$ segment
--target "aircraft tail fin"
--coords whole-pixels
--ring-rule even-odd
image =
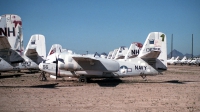
[[[107,59],[111,59],[113,51],[110,51],[108,54]]]
[[[169,60],[174,60],[174,57],[173,57]]]
[[[179,60],[179,56],[177,56],[175,60]]]
[[[182,61],[186,60],[186,56],[185,55],[182,59]]]
[[[135,42],[131,44],[126,55],[125,56],[125,60],[129,58],[133,58],[138,56],[141,49],[143,45],[141,43]]]
[[[32,35],[29,41],[25,50],[25,55],[33,60],[34,62],[39,63],[44,60],[46,59],[46,48],[45,37],[43,35],[39,34],[34,34],[36,35]]]
[[[148,36],[143,46],[139,55],[137,56],[141,58],[151,65],[155,68],[157,69],[161,69],[166,70],[167,68],[167,39],[165,34],[161,32],[151,32]]]
[[[55,53],[59,53],[63,51],[61,50],[63,50],[61,45],[59,44],[53,44],[47,56],[54,54]]]
[[[22,27],[22,22],[21,17],[17,16],[19,15],[9,14],[4,14],[6,15],[1,15],[0,18],[0,36],[3,37],[7,37],[6,43],[7,42],[9,42],[10,46],[5,46],[1,47],[3,46],[0,47],[3,48],[3,49],[8,51],[8,49],[5,49],[9,47],[10,50],[9,51],[10,56],[5,56],[10,58],[8,60],[12,63],[16,63],[21,62],[25,59],[22,58],[22,56],[24,52],[23,40]],[[0,54],[2,54],[1,52]]]
[[[125,56],[128,50],[128,48],[124,46],[123,46],[119,47],[119,48],[116,54],[114,59],[123,59]]]
[[[117,53],[118,49],[115,49],[112,53],[111,59],[114,59]]]
[[[8,37],[8,40],[11,46],[11,49],[17,51],[22,51],[24,50],[23,45],[23,41],[22,26],[22,22],[21,17],[17,16],[19,15],[10,14],[7,14],[0,16],[0,34],[1,36],[5,36]]]

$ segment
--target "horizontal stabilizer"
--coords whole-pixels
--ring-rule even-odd
[[[34,34],[36,35],[32,35],[27,46],[25,51],[25,55],[29,57],[32,56],[36,57],[38,56],[42,56],[40,57],[46,58],[46,49],[45,42],[45,38],[44,36],[39,34]]]
[[[3,49],[10,49],[11,47],[10,43],[9,42],[7,37],[5,36],[0,36],[0,50]]]
[[[38,56],[38,54],[36,50],[36,48],[29,48],[26,53],[25,55],[29,57],[32,56]]]
[[[152,51],[140,57],[143,59],[149,59],[147,58],[151,59],[155,59],[159,57],[157,56],[159,56],[161,52],[159,51]]]

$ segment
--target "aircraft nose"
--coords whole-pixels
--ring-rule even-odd
[[[40,63],[39,65],[39,69],[42,70],[43,70],[43,63]]]

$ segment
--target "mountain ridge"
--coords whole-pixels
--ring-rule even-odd
[[[175,49],[173,50],[167,55],[167,58],[171,58],[171,53],[172,51],[172,57],[175,57],[180,56],[178,57],[183,58],[185,56],[188,58],[193,57],[191,56],[193,55],[188,53],[184,54],[179,51]],[[194,57],[200,57],[200,53],[199,55],[194,55]]]

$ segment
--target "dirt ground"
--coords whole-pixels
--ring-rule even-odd
[[[133,77],[117,79],[95,79],[86,84],[76,82],[79,80],[72,78],[61,78],[57,80],[52,79],[48,78],[48,81],[40,81],[38,77],[39,77],[39,73],[32,74],[22,73],[3,73],[0,77],[0,112],[10,112],[15,111],[19,112],[34,111],[41,112],[39,111],[50,112],[58,111],[73,112],[86,112],[90,111],[107,112],[122,112],[126,111],[131,112],[200,112],[200,66],[179,66],[169,65],[167,71],[162,75],[147,77],[148,81],[144,81],[141,77]]]

